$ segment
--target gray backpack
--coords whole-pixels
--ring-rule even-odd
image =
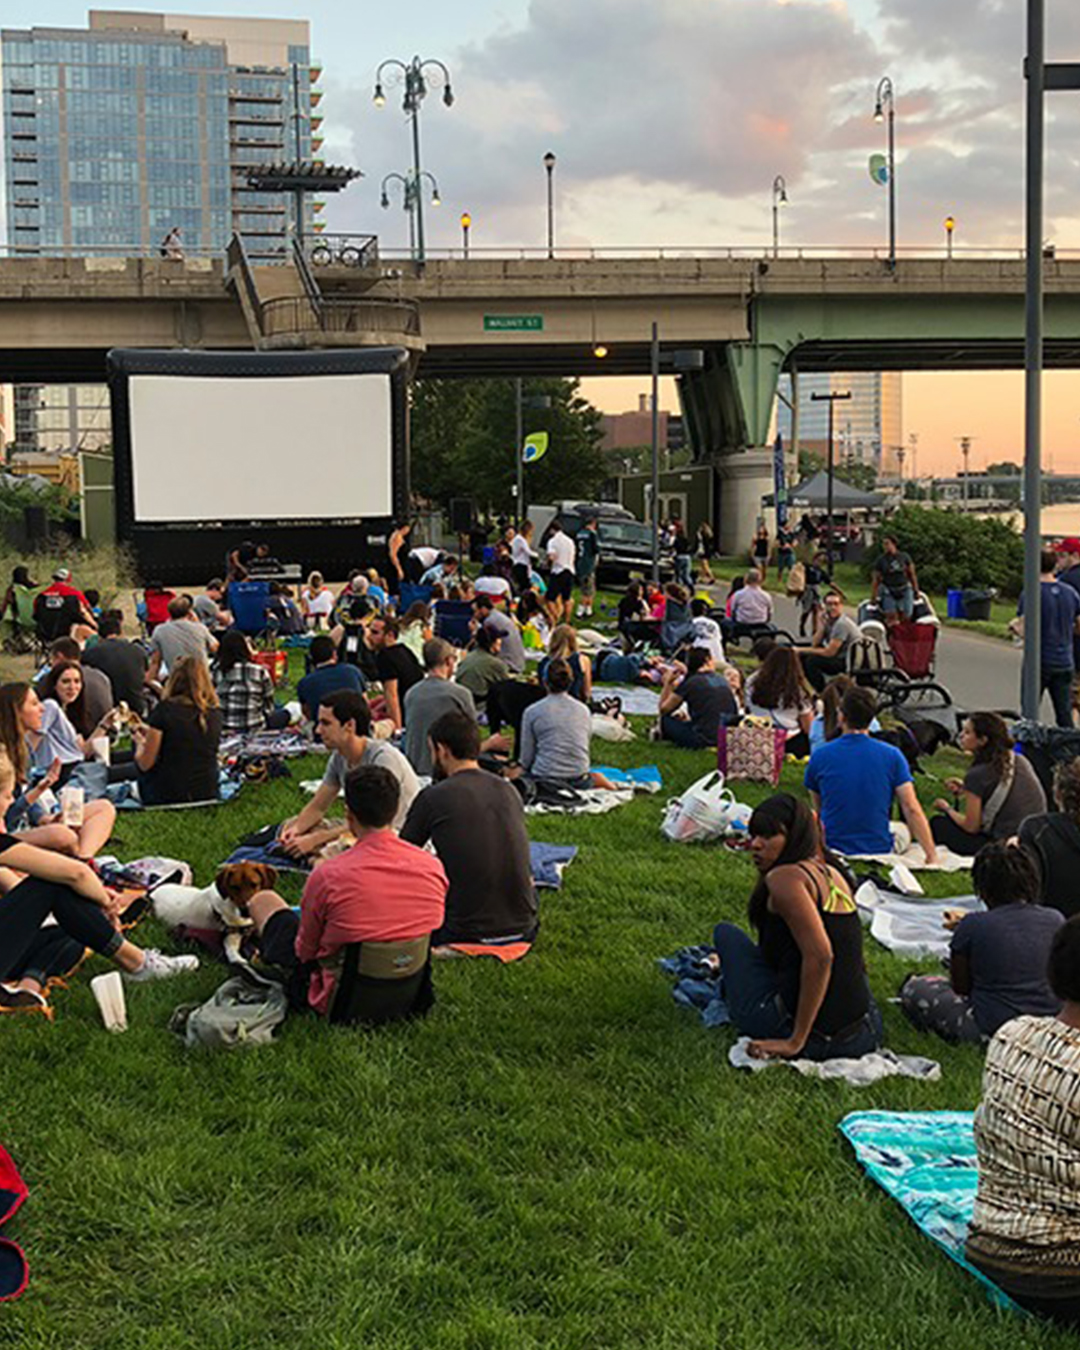
[[[182,1038],[189,1049],[198,1045],[222,1048],[264,1045],[272,1042],[276,1030],[285,1020],[288,1005],[285,990],[277,981],[264,978],[249,967],[243,967],[219,987],[209,1000],[201,1004],[182,1005],[174,1011],[169,1024],[171,1030]]]

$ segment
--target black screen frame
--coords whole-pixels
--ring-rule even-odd
[[[106,357],[112,415],[117,539],[132,552],[141,581],[193,584],[221,574],[227,553],[245,539],[264,540],[282,563],[297,563],[305,573],[316,568],[331,578],[344,577],[356,567],[386,568],[388,539],[396,522],[407,515],[410,502],[409,399],[410,355],[401,347],[308,352],[219,352],[113,348]],[[135,512],[130,380],[137,376],[270,379],[384,373],[391,381],[391,514],[384,516],[342,518],[329,516],[303,520],[216,518],[197,524],[187,521],[139,522]],[[268,465],[268,472],[305,472],[304,447],[297,447],[297,461],[289,466]],[[212,501],[212,484],[207,485],[207,499]]]

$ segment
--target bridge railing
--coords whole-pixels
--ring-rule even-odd
[[[579,261],[632,259],[665,260],[692,259],[712,259],[736,261],[786,261],[858,259],[888,263],[889,255],[887,248],[868,246],[829,246],[783,247],[777,253],[770,247],[735,245],[608,246],[590,247],[557,247],[550,254],[546,247],[497,246],[482,248],[471,245],[469,247],[425,248],[425,261],[476,260]],[[941,263],[968,261],[1023,261],[1026,255],[1022,248],[954,248],[951,255],[942,246],[897,248],[898,260],[927,260]],[[1080,249],[1053,248],[1045,251],[1046,260],[1080,260]],[[381,248],[381,261],[415,261],[409,249]]]
[[[261,332],[266,339],[293,335],[344,334],[371,334],[391,337],[401,335],[420,336],[419,306],[415,302],[403,300],[345,300],[324,297],[318,312],[314,311],[307,296],[285,296],[263,301],[260,308]]]
[[[378,267],[380,254],[377,236],[366,234],[328,234],[324,233],[304,240],[304,254],[313,268],[336,266],[365,269]]]

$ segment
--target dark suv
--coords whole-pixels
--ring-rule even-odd
[[[553,513],[552,519],[557,518],[568,535],[573,539],[589,518],[596,517],[599,522],[600,556],[598,568],[599,584],[626,585],[632,573],[649,577],[652,565],[652,526],[638,520],[625,508],[613,503],[569,502],[563,501]],[[661,576],[669,576],[674,568],[669,554],[661,554]]]

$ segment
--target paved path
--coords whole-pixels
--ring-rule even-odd
[[[937,649],[937,680],[949,690],[956,705],[965,710],[992,709],[1019,711],[1022,654],[1020,648],[1002,640],[943,626],[939,633]],[[773,595],[778,625],[798,637],[798,619],[796,606],[789,597]],[[726,599],[727,585],[721,582],[713,590],[718,597]],[[1044,703],[1043,716],[1052,721],[1048,698]]]

